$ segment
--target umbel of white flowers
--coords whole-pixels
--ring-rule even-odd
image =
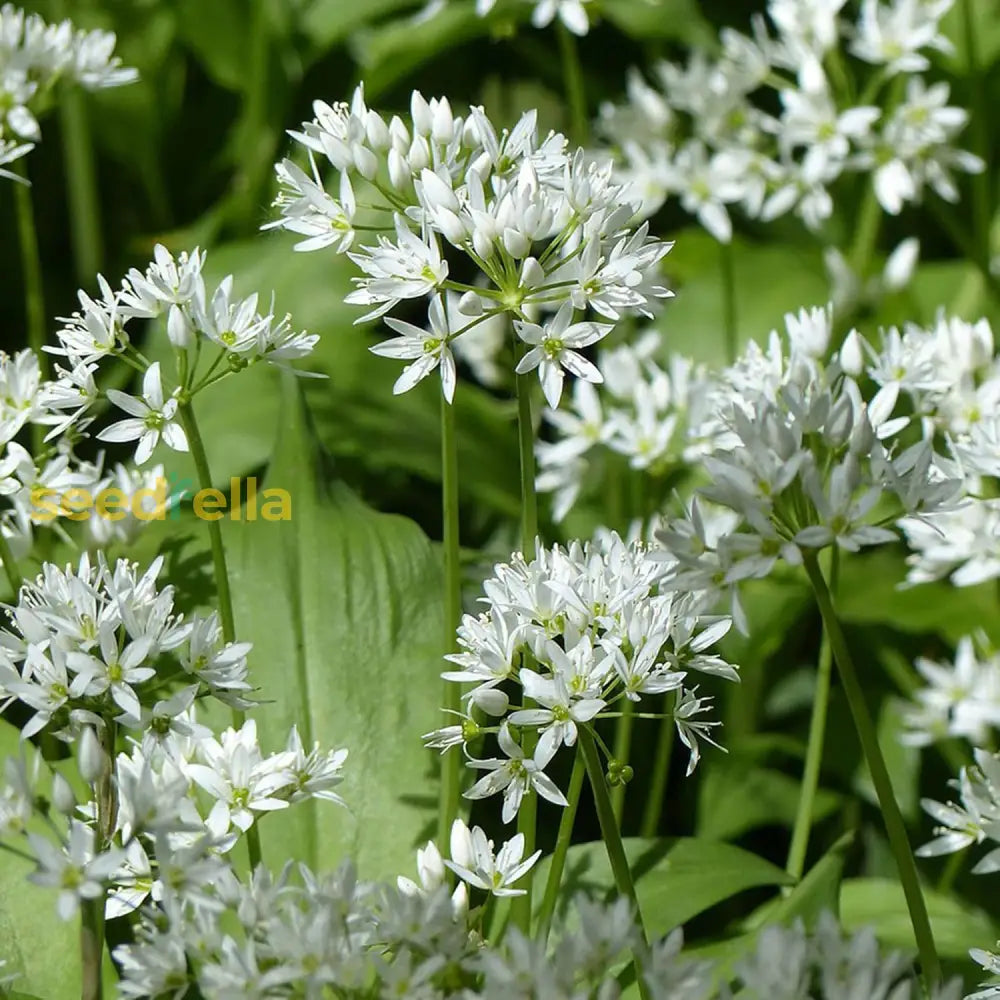
[[[76,30],[69,20],[49,25],[38,14],[27,14],[10,3],[0,7],[0,176],[17,179],[16,174],[2,168],[29,152],[42,137],[36,115],[51,102],[52,93],[59,82],[64,81],[92,90],[121,86],[138,79],[137,70],[123,67],[119,58],[113,55],[116,37],[112,32]]]
[[[659,591],[663,565],[650,560],[643,545],[623,542],[616,534],[589,543],[543,549],[530,563],[517,553],[509,564],[499,564],[484,585],[486,612],[465,616],[458,630],[459,653],[447,656],[459,669],[445,672],[442,677],[455,683],[476,685],[462,696],[471,708],[456,723],[425,735],[425,743],[444,752],[462,747],[484,732],[495,733],[502,757],[468,760],[468,767],[487,772],[464,794],[471,800],[503,793],[502,819],[508,823],[516,816],[525,795],[534,792],[560,806],[567,800],[544,771],[561,747],[575,745],[579,727],[607,710],[620,711],[623,698],[638,703],[643,697],[676,691],[674,718],[680,739],[690,749],[689,775],[699,760],[699,738],[712,742],[709,732],[719,723],[700,718],[712,702],[688,682],[692,671],[738,680],[736,668],[707,650],[729,630],[730,619],[712,614],[703,594],[693,591],[682,595]],[[534,730],[539,738],[531,755],[526,754],[511,727]],[[501,686],[511,686],[538,707],[524,708]],[[471,705],[497,721],[485,727],[473,720]]]
[[[314,103],[315,118],[290,134],[307,153],[308,173],[288,158],[275,166],[281,190],[275,204],[281,216],[264,228],[284,228],[305,237],[295,247],[307,252],[329,247],[348,254],[362,272],[346,302],[371,307],[358,323],[386,315],[408,300],[430,300],[426,328],[389,315],[385,322],[398,336],[372,348],[378,354],[409,361],[394,390],[403,392],[438,369],[446,399],[452,400],[457,379],[452,345],[465,334],[501,314],[512,318],[519,347],[518,374],[537,370],[548,404],[558,405],[566,372],[597,383],[603,376],[579,350],[602,339],[625,314],[650,315],[658,300],[671,295],[660,282],[658,264],[672,245],[650,237],[647,225],[633,226],[636,209],[607,167],[597,167],[556,132],[539,138],[535,112],[526,112],[512,130],[498,132],[482,108],[472,107],[466,117],[454,115],[446,98],[428,100],[414,91],[408,122],[395,115],[389,121],[366,105],[360,85],[349,104]],[[359,245],[359,232],[378,231],[376,242]],[[332,169],[336,181],[329,187],[323,172]],[[446,292],[458,293],[449,303]]]
[[[661,61],[653,67],[653,86],[637,70],[629,74],[625,104],[603,106],[597,127],[606,144],[594,155],[614,163],[615,179],[631,184],[649,216],[673,196],[720,242],[732,240],[732,209],[765,223],[793,211],[810,229],[819,230],[834,212],[833,188],[844,174],[866,173],[882,211],[896,216],[905,204],[921,201],[927,188],[950,202],[959,200],[954,173],[977,173],[986,168],[982,160],[954,144],[969,118],[965,110],[949,105],[948,83],[924,81],[931,53],[951,51],[940,23],[955,1],[867,0],[854,6],[856,19],[841,16],[846,2],[809,3],[798,0],[770,0],[766,15],[754,15],[751,35],[723,28],[717,58],[696,49],[685,66]],[[864,103],[857,103],[852,87],[843,83],[849,73]]]

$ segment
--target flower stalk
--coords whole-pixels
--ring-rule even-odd
[[[212,554],[219,606],[219,613],[224,642],[233,643],[236,637],[235,622],[227,561],[220,521],[206,521]],[[213,482],[206,452],[191,402],[187,400],[179,406],[178,411],[195,466],[200,489],[212,489]],[[261,860],[261,848],[258,828],[255,823],[246,832],[248,856],[251,870],[255,870]],[[232,708],[233,728],[240,729],[245,721],[245,713],[240,709]]]
[[[454,652],[456,631],[461,619],[461,575],[457,449],[454,406],[441,396],[443,537],[445,565],[445,622],[444,645],[445,653]],[[454,820],[459,812],[461,759],[456,753],[444,755],[442,763],[442,780],[439,792],[439,843],[446,843]],[[461,692],[459,686],[449,681],[443,681],[444,689],[443,708],[451,713],[461,709]]]
[[[922,976],[929,993],[941,981],[941,968],[912,850],[910,846],[903,817],[893,791],[888,771],[845,637],[836,614],[828,587],[814,553],[806,550],[803,555],[803,563],[812,586],[862,748],[869,767],[886,828],[890,846],[898,867],[900,882],[904,892],[920,960]]]
[[[619,828],[616,822],[609,792],[596,744],[588,726],[580,726],[579,733],[580,752],[584,759],[588,778],[593,794],[601,830],[610,863],[619,892],[629,899],[635,911],[637,923],[642,937],[641,948],[645,948],[649,943]],[[636,949],[633,954],[640,997],[644,1000],[650,1000],[650,992],[644,976],[644,963],[640,949]]]
[[[568,804],[563,810],[559,825],[555,847],[551,859],[546,885],[535,931],[535,937],[543,942],[547,941],[557,902],[567,855],[570,845],[586,769],[582,752],[578,747],[574,759],[567,795]]]
[[[832,675],[832,652],[827,628],[823,627],[817,666],[816,684],[810,721],[807,751],[795,821],[785,870],[797,881],[803,875],[822,760]],[[836,592],[839,564],[839,551],[835,546],[832,551],[829,588],[832,600]]]

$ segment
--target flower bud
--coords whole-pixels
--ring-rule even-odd
[[[167,332],[170,341],[176,348],[185,349],[191,345],[193,338],[193,331],[190,323],[179,305],[172,304],[168,313]]]
[[[839,353],[839,359],[841,366],[846,373],[856,377],[862,373],[864,366],[860,336],[856,329],[852,329],[845,338]]]
[[[108,765],[107,757],[94,730],[91,726],[84,726],[78,744],[78,767],[81,777],[89,784],[94,784],[102,777]]]
[[[509,697],[502,691],[495,688],[481,689],[473,693],[470,700],[478,707],[487,714],[494,717],[499,717],[505,714],[509,706]]]
[[[77,804],[74,793],[68,781],[60,773],[54,775],[51,795],[53,804],[57,811],[66,816],[71,816],[75,811]]]
[[[461,315],[474,318],[480,316],[484,311],[484,307],[482,297],[475,293],[470,291],[463,294],[459,300],[457,310]]]

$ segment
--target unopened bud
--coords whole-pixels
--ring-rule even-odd
[[[482,297],[474,292],[469,291],[462,295],[458,303],[457,310],[461,315],[469,317],[479,317],[484,311],[484,307]]]
[[[103,776],[108,765],[107,758],[93,727],[85,726],[81,735],[78,746],[78,767],[81,777],[89,784],[94,784]]]
[[[75,795],[69,783],[62,775],[58,773],[54,775],[52,789],[52,802],[57,811],[66,816],[71,816],[75,811],[77,804]]]
[[[471,702],[487,714],[494,717],[499,717],[505,714],[509,706],[509,698],[503,691],[494,688],[478,689],[471,697]]]
[[[176,348],[185,349],[193,342],[193,331],[189,322],[182,309],[176,304],[172,304],[169,310],[167,324],[167,333],[170,341]]]

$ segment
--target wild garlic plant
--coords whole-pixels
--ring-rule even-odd
[[[352,268],[352,288],[337,296],[363,310],[356,323],[390,331],[369,348],[402,365],[392,393],[440,404],[442,544],[441,646],[422,675],[393,670],[418,652],[400,624],[416,606],[423,622],[438,615],[424,582],[402,598],[392,582],[365,590],[380,566],[350,561],[343,593],[311,593],[307,565],[338,559],[369,531],[305,475],[314,528],[326,514],[342,518],[343,535],[285,535],[268,551],[270,631],[290,635],[287,688],[301,696],[294,722],[274,733],[272,701],[288,694],[257,685],[254,671],[275,654],[237,634],[233,578],[218,521],[208,520],[214,595],[195,594],[174,578],[163,554],[138,563],[149,493],[166,477],[173,453],[190,452],[200,487],[215,486],[192,401],[258,364],[325,369],[338,377],[317,335],[299,331],[259,294],[238,296],[235,276],[211,281],[202,250],[167,249],[182,240],[163,236],[146,267],[129,269],[116,289],[94,265],[77,309],[46,338],[30,213],[19,213],[31,349],[0,356],[0,555],[11,594],[0,634],[0,711],[21,730],[0,784],[0,848],[32,866],[29,881],[51,891],[55,915],[79,923],[83,997],[103,996],[107,950],[120,997],[617,998],[633,987],[642,1000],[959,1000],[962,983],[945,980],[902,810],[839,616],[838,576],[864,549],[909,547],[907,584],[973,585],[997,577],[994,534],[997,429],[994,336],[944,310],[932,326],[896,325],[869,336],[849,328],[917,274],[920,244],[903,234],[876,278],[872,272],[882,215],[957,199],[972,174],[981,207],[982,135],[961,139],[969,115],[934,74],[933,58],[948,51],[945,19],[953,0],[772,0],[743,33],[725,28],[717,50],[629,75],[627,103],[604,105],[592,138],[577,39],[603,27],[601,0],[441,0],[404,20],[408,32],[440,18],[488,18],[491,27],[526,22],[559,38],[571,138],[543,127],[535,110],[512,118],[411,92],[408,113],[369,108],[363,82],[346,102],[314,101],[313,118],[291,133],[296,152],[275,165],[277,195],[262,230],[288,230],[297,249]],[[741,648],[760,670],[755,643],[767,645],[751,599],[755,581],[808,580],[824,626],[785,870],[716,838],[665,839],[663,818],[714,767],[723,768],[730,720],[740,740]],[[845,933],[824,906],[852,901],[848,884],[818,891],[803,878],[817,813],[826,722],[836,664],[885,827],[919,956],[883,952],[871,931]],[[960,805],[925,802],[939,836],[917,854],[946,854],[997,837],[996,658],[984,635],[964,636],[953,661],[921,656],[915,668],[928,682],[903,711],[904,741],[921,746],[956,736],[971,742],[977,763],[959,772]],[[385,719],[395,720],[391,741],[426,752],[426,786],[404,789],[403,805],[427,827],[410,829],[371,821],[362,838],[396,839],[416,849],[415,868],[369,879],[347,856],[323,872],[278,838],[267,842],[267,816],[317,799],[368,814],[342,789],[347,761],[387,742]],[[39,140],[38,123],[61,79],[94,89],[133,82],[114,51],[115,37],[0,9],[0,170]],[[739,352],[732,247],[741,218],[764,224],[796,214],[823,247],[834,287],[831,304],[793,310],[781,330]],[[462,419],[468,407],[517,415],[520,542],[513,552],[501,529],[484,579],[469,587],[459,540]],[[726,365],[695,363],[674,348],[669,312],[673,242],[657,235],[652,219],[671,197],[723,245]],[[356,655],[330,688],[353,709],[353,696],[374,694],[359,750],[313,739],[325,706],[308,675],[319,646],[324,669],[342,656],[317,623],[355,602],[392,637]],[[685,951],[686,924],[742,890],[781,885],[784,896],[711,931],[718,961]],[[74,495],[116,490],[128,515],[76,526]],[[964,243],[985,288],[993,290],[985,218]],[[601,840],[573,845],[587,781]],[[864,182],[853,246],[843,242],[851,173]],[[335,841],[336,814],[308,805],[309,838]],[[416,719],[423,688],[443,681],[442,715]],[[743,887],[694,906],[720,869]],[[581,868],[608,892],[602,902],[571,890]],[[706,883],[686,881],[684,851],[696,849]],[[669,889],[669,907],[641,883],[652,869]],[[265,76],[272,54],[255,47],[251,77]],[[1000,957],[974,951],[979,964],[1000,975]],[[637,722],[656,721],[652,753]],[[254,82],[245,103],[265,118]],[[846,838],[828,859],[843,869]],[[626,795],[647,777],[645,802]],[[176,509],[183,492],[151,502]],[[641,805],[640,838],[626,836]]]

